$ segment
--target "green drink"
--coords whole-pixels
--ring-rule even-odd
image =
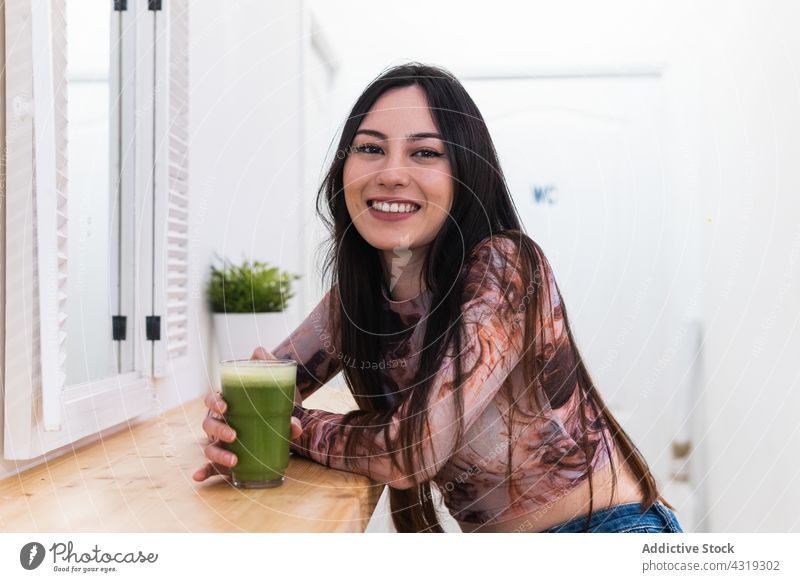
[[[287,359],[278,360],[229,360],[221,363],[221,375],[222,395],[227,405],[225,416],[227,423],[236,431],[236,440],[232,443],[223,443],[226,449],[236,454],[238,461],[232,470],[233,486],[247,488],[277,487],[283,483],[285,470],[289,461],[290,421],[294,400],[296,377],[296,361]]]

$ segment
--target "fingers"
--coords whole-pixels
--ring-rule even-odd
[[[250,359],[253,360],[271,360],[276,359],[274,355],[264,348],[259,345],[254,351]]]
[[[204,449],[204,454],[210,462],[199,469],[192,476],[193,480],[201,482],[210,477],[217,474],[225,476],[231,474],[230,468],[239,463],[236,455],[218,446],[220,441],[233,442],[236,438],[235,431],[224,422],[211,416],[207,416],[204,420],[202,425],[211,442]],[[225,407],[217,407],[215,402],[214,395],[207,395],[205,399],[210,411],[216,410],[224,411]]]
[[[238,460],[235,454],[220,447],[216,441],[207,445],[204,449],[204,453],[207,459],[212,463],[218,466],[219,469],[224,471],[236,465]]]
[[[230,475],[230,471],[226,468],[217,466],[216,464],[209,463],[197,470],[192,477],[195,481],[201,482],[210,477],[215,475],[219,475],[226,477]]]
[[[215,438],[225,442],[234,442],[236,439],[236,435],[235,430],[226,423],[208,415],[203,421],[202,426],[203,429],[210,438]]]
[[[219,393],[213,392],[206,395],[204,399],[204,404],[212,413],[216,413],[223,414],[227,408],[227,405]]]
[[[203,421],[202,427],[207,434],[210,443],[216,438],[228,442],[235,440],[235,433],[231,434],[223,429],[233,430],[224,423],[219,421],[224,420],[222,415],[227,409],[227,405],[218,393],[214,392],[206,395],[204,399],[205,406],[208,408],[209,412]]]
[[[302,432],[302,427],[300,421],[297,417],[291,417],[290,428],[290,440],[295,440],[301,436]]]
[[[218,440],[205,447],[204,454],[210,462],[199,469],[193,474],[192,478],[196,481],[201,482],[210,477],[216,475],[229,476],[231,472],[230,468],[236,465],[238,460],[234,454],[217,446]]]

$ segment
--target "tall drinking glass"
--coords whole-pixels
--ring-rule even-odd
[[[227,423],[236,431],[236,441],[222,445],[238,457],[238,463],[232,468],[233,486],[244,488],[262,488],[279,486],[283,483],[285,470],[288,465],[290,437],[290,422],[294,401],[296,377],[296,361],[288,359],[262,360],[241,360],[221,361],[221,377],[222,395],[227,405],[225,416]]]

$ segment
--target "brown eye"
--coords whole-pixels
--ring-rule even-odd
[[[362,145],[352,147],[351,151],[358,153],[374,154],[382,153],[381,148],[373,144],[360,144]]]
[[[441,157],[444,155],[434,150],[427,149],[423,149],[418,151],[414,153],[415,156],[425,158],[436,158]]]

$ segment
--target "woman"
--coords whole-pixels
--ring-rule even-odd
[[[640,453],[606,407],[577,350],[553,272],[540,247],[524,233],[482,116],[462,85],[445,69],[412,63],[388,70],[366,88],[345,123],[337,152],[317,197],[317,210],[332,234],[324,272],[333,276],[330,290],[297,330],[269,354],[259,347],[253,357],[295,358],[299,363],[291,448],[295,452],[335,468],[366,475],[389,486],[393,520],[398,531],[442,531],[430,492],[434,482],[463,531],[682,531]],[[195,480],[228,473],[237,460],[218,445],[234,439],[221,416],[225,406],[218,394],[206,398],[209,414],[202,426],[213,441],[205,451],[210,463],[195,473]],[[341,370],[360,409],[343,415],[303,408],[300,403]]]

